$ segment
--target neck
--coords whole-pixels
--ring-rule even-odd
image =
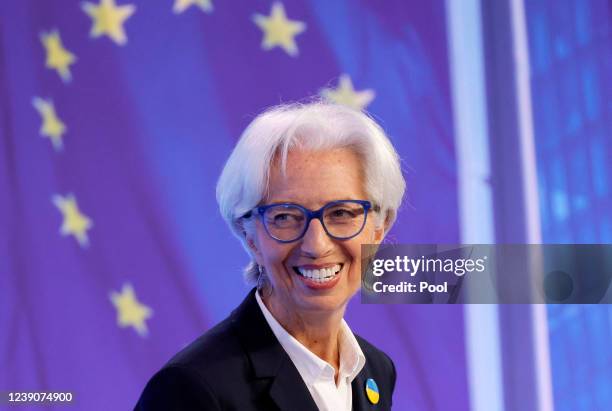
[[[339,366],[339,345],[338,340],[343,316],[346,307],[344,305],[341,310],[329,312],[321,311],[315,311],[297,312],[287,309],[288,305],[277,300],[274,295],[266,295],[266,293],[260,293],[263,302],[274,317],[287,332],[313,353],[323,360],[335,367],[337,373]]]

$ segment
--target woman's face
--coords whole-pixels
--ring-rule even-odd
[[[312,220],[302,239],[291,243],[279,243],[267,234],[260,218],[257,219],[254,232],[248,236],[249,243],[255,254],[258,264],[265,267],[272,294],[273,304],[296,314],[310,312],[343,312],[348,301],[360,288],[360,258],[361,244],[380,243],[384,235],[384,227],[375,228],[379,216],[370,209],[365,226],[359,235],[347,240],[339,240],[328,237],[319,219]],[[293,151],[288,153],[286,173],[283,177],[276,165],[271,167],[269,193],[263,204],[282,203],[295,203],[311,210],[317,210],[333,200],[369,200],[364,189],[364,179],[360,157],[349,148],[321,151]],[[333,270],[340,267],[340,271],[330,280],[325,283],[316,282],[301,273],[312,274],[312,270],[327,268]]]

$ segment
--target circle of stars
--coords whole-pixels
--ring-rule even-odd
[[[307,24],[303,21],[290,19],[282,2],[274,1],[267,15],[255,13],[251,16],[251,22],[261,30],[262,36],[260,46],[263,51],[270,51],[279,48],[292,58],[297,58],[299,54],[298,39],[307,29]],[[105,36],[118,46],[127,46],[128,36],[125,27],[128,20],[136,14],[136,6],[132,4],[119,4],[114,0],[98,0],[97,2],[83,1],[80,5],[81,11],[91,19],[90,37],[96,39]],[[119,291],[111,291],[108,295],[117,313],[117,325],[122,328],[129,327],[133,328],[139,336],[144,337],[149,333],[147,322],[153,315],[153,310],[139,301],[132,285],[126,282]],[[52,203],[62,215],[62,221],[59,230],[60,236],[72,236],[83,250],[91,243],[89,233],[94,226],[93,219],[80,210],[75,194],[61,195],[57,194],[52,196]],[[59,29],[40,32],[40,40],[45,52],[44,64],[46,68],[55,72],[65,85],[73,80],[73,67],[78,61],[77,55],[63,44]],[[59,115],[52,99],[36,96],[31,99],[33,107],[41,119],[39,134],[50,141],[53,148],[58,153],[62,151],[65,145],[64,139],[69,128]],[[348,106],[358,110],[364,110],[373,100],[376,94],[372,89],[355,90],[351,77],[347,74],[342,74],[339,78],[337,87],[321,89],[320,93],[323,98],[331,102]],[[213,0],[173,0],[172,13],[181,14],[192,8],[198,9],[207,14],[214,13]]]

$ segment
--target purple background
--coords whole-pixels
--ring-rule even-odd
[[[215,11],[209,15],[194,7],[179,15],[172,14],[172,2],[130,1],[137,9],[124,25],[129,43],[119,46],[106,37],[90,38],[91,21],[76,1],[9,1],[0,3],[0,206],[2,241],[0,275],[0,390],[70,390],[84,409],[128,409],[134,404],[148,378],[175,352],[228,314],[248,292],[239,274],[248,257],[221,220],[214,197],[215,184],[224,162],[244,127],[263,107],[316,95],[323,87],[336,87],[339,75],[349,74],[357,90],[374,89],[376,97],[367,109],[380,120],[401,155],[408,188],[397,223],[387,239],[394,242],[459,243],[456,172],[451,113],[444,1],[387,1],[384,6],[367,1],[283,1],[288,18],[305,22],[308,29],[296,37],[300,55],[293,58],[280,49],[261,50],[262,31],[251,21],[253,13],[270,14],[271,1],[214,1]],[[354,300],[346,315],[353,330],[389,353],[397,365],[398,379],[394,400],[397,410],[468,409],[468,396],[462,307],[363,306]],[[145,339],[130,328],[120,328],[108,294],[131,282],[139,300],[154,310]],[[52,195],[74,193],[81,211],[93,220],[89,248],[81,248],[73,237],[60,236],[61,215],[51,201]],[[65,47],[79,58],[71,67],[72,81],[64,84],[55,71],[46,68],[40,32],[58,29]],[[57,113],[68,127],[63,150],[57,153],[39,134],[40,118],[31,102],[34,96],[53,99]]]

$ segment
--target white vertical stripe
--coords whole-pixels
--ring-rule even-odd
[[[511,0],[511,12],[514,50],[516,96],[517,100],[516,104],[518,115],[520,150],[524,192],[524,207],[526,216],[527,242],[534,244],[540,244],[542,240],[541,235],[538,190],[537,168],[533,127],[532,104],[530,82],[530,69],[527,33],[523,0]]]
[[[499,333],[498,309],[496,305],[472,304],[466,304],[464,308],[466,327],[466,347],[469,371],[469,381],[471,408],[472,411],[504,411],[504,398]]]
[[[530,65],[527,30],[525,11],[523,0],[511,0],[511,13],[514,49],[517,107],[520,138],[521,161],[524,191],[524,206],[526,218],[527,243],[538,244],[542,243],[539,206],[537,169],[533,123],[532,103],[530,83]],[[537,387],[538,405],[539,411],[550,411],[554,410],[550,361],[549,340],[546,305],[532,305],[532,314],[533,338]]]
[[[554,411],[554,406],[553,397],[549,345],[549,337],[547,313],[547,306],[543,304],[537,304],[532,306],[533,332],[533,338],[536,373],[538,402],[538,409],[541,411]]]
[[[461,227],[461,238],[463,243],[494,243],[492,197],[488,180],[490,173],[489,148],[487,134],[487,120],[483,50],[481,28],[481,14],[479,0],[446,0],[447,30],[449,48],[455,137],[459,182],[459,200]],[[475,411],[500,411],[504,410],[498,314],[497,306],[465,304],[466,342],[471,409]]]
[[[459,201],[461,225],[461,238],[464,243],[492,243],[494,239],[493,226],[492,201],[490,187],[487,181],[490,176],[489,147],[487,133],[487,117],[480,15],[480,5],[478,0],[447,0],[447,30],[450,49],[451,82],[455,133],[455,140],[458,168]]]

